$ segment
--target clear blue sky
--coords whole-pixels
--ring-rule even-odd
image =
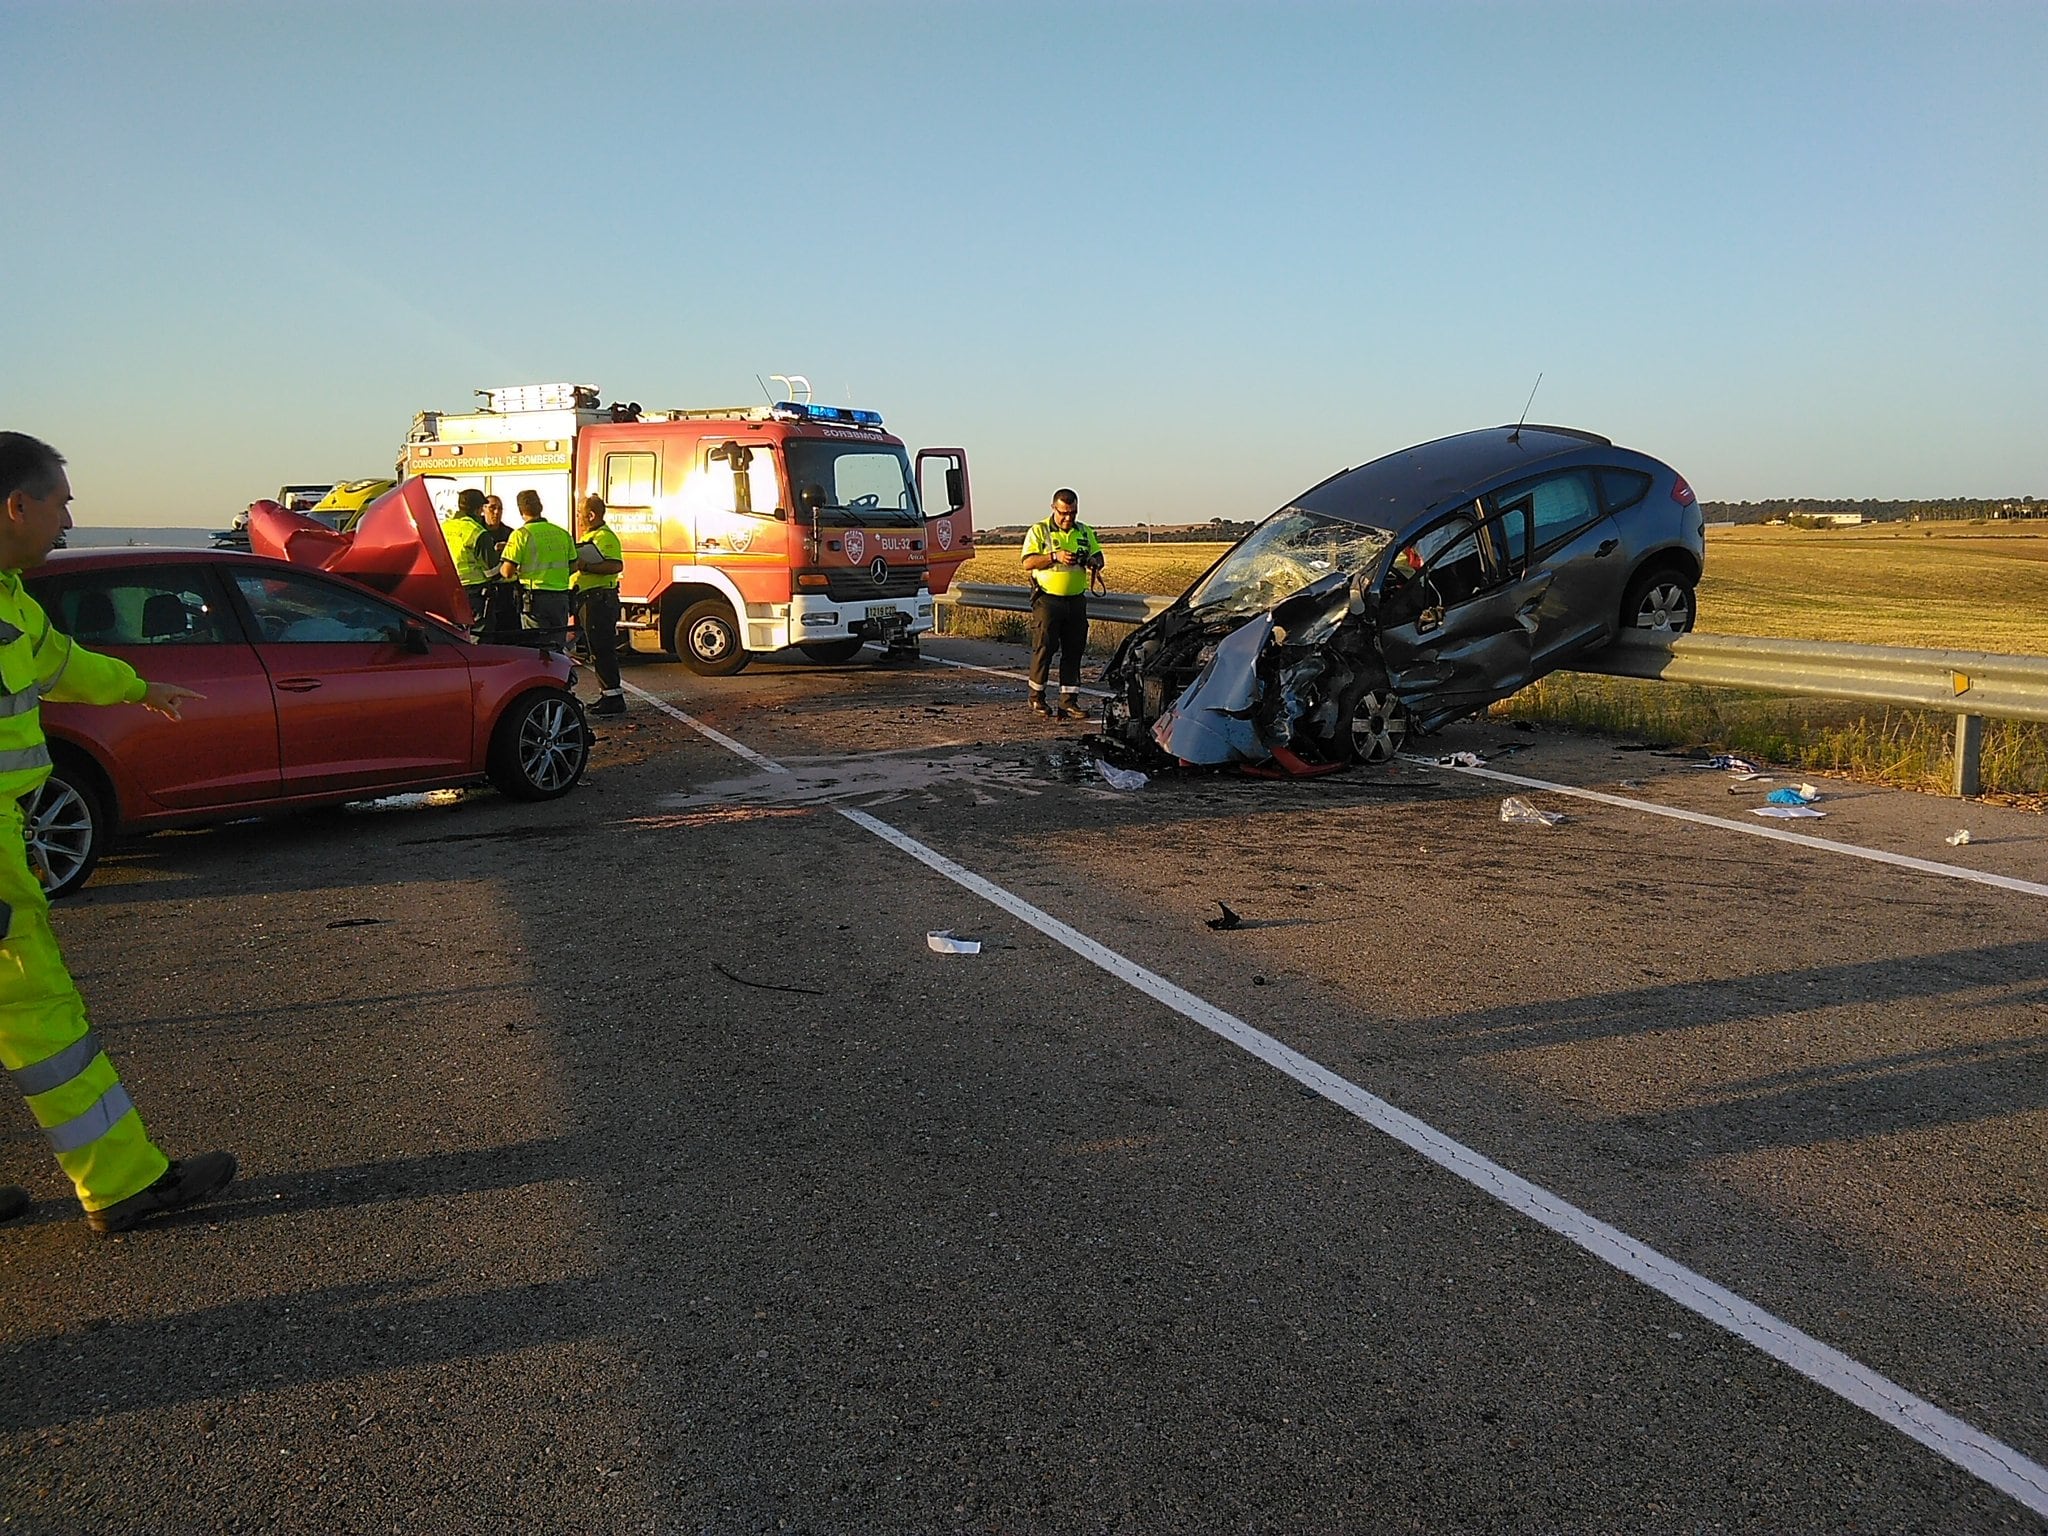
[[[824,400],[876,407],[911,445],[966,445],[983,524],[1029,520],[1061,483],[1102,523],[1260,516],[1334,470],[1423,439],[1515,419],[1541,371],[1532,419],[1589,428],[1673,462],[1707,499],[2048,495],[2048,3],[1926,3],[930,4],[91,3],[0,0],[0,148],[5,204],[0,425],[44,435],[70,457],[81,522],[216,524],[281,482],[384,474],[416,409],[464,409],[479,386],[570,378],[654,408],[759,400],[755,375],[806,373]]]

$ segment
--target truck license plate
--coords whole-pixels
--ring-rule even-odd
[[[901,614],[901,610],[890,604],[868,606],[865,611],[865,618],[872,621],[882,621],[886,622],[896,618]]]

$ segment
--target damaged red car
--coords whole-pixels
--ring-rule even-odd
[[[252,516],[255,542],[293,556],[137,548],[61,551],[25,577],[30,591],[60,629],[91,648],[129,661],[146,679],[178,683],[202,693],[175,723],[135,707],[46,703],[41,714],[55,769],[27,809],[30,859],[52,896],[78,888],[117,834],[336,804],[399,792],[486,782],[515,799],[544,800],[568,793],[585,772],[591,738],[566,655],[520,646],[474,644],[466,632],[467,607],[423,486],[408,481],[370,509],[353,537],[280,511]]]

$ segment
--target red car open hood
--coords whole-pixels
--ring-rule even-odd
[[[365,508],[354,529],[342,534],[308,517],[282,510],[275,502],[256,502],[249,510],[248,531],[253,552],[343,575],[419,610],[466,629],[473,618],[465,590],[460,583],[425,481],[415,477],[406,479]]]

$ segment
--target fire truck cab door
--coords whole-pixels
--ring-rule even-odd
[[[973,526],[966,451],[959,448],[929,448],[918,451],[914,464],[920,504],[924,512],[930,591],[935,594],[945,592],[959,566],[974,556]]]
[[[718,565],[731,577],[749,602],[786,603],[790,596],[789,555],[791,517],[772,442],[734,438],[709,441],[703,451],[703,462],[693,477],[699,490],[692,499],[692,540],[698,560]]]

